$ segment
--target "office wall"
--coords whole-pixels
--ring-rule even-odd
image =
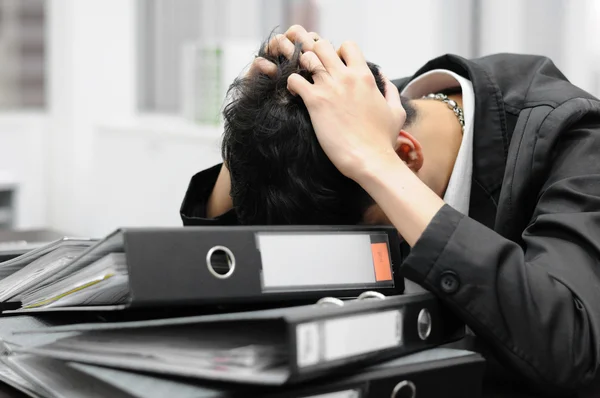
[[[16,199],[16,214],[15,225],[24,228],[38,228],[46,225],[47,170],[46,166],[47,122],[47,117],[42,114],[32,113],[20,113],[18,114],[5,115],[0,114],[0,170],[7,172],[13,177],[19,186]]]
[[[572,83],[581,87],[597,96],[600,96],[600,48],[597,44],[597,39],[600,35],[600,0],[580,0],[576,1],[564,0],[481,0],[480,6],[481,10],[479,22],[480,39],[479,54],[484,55],[501,52],[528,53],[549,56]]]
[[[0,115],[0,170],[8,172],[18,184],[15,225],[20,228],[41,228],[50,226],[70,234],[99,237],[120,226],[171,226],[180,225],[179,208],[190,178],[198,171],[220,161],[219,144],[220,128],[198,128],[171,117],[152,117],[139,119],[133,124],[105,125],[99,124],[91,129],[91,150],[85,174],[86,178],[77,188],[78,197],[63,196],[63,200],[53,210],[68,213],[77,205],[79,212],[75,222],[66,226],[62,223],[54,225],[48,222],[48,193],[50,189],[60,190],[70,175],[50,176],[49,161],[47,151],[52,146],[48,141],[51,137],[49,118],[42,114],[22,114]],[[64,147],[60,153],[67,154],[70,150]]]
[[[88,222],[79,226],[85,233],[92,236],[102,236],[118,226],[180,226],[179,209],[189,181],[194,173],[220,162],[219,141],[218,131],[211,129],[187,132],[182,128],[177,131],[167,126],[159,127],[141,123],[137,126],[100,126],[94,134],[93,155],[91,160],[90,175],[93,179],[93,185],[88,188],[88,197],[86,204]]]
[[[390,79],[411,75],[428,60],[445,53],[453,53],[467,57],[470,56],[471,14],[471,0],[430,0],[408,1],[386,0],[328,0],[319,2],[319,33],[333,43],[336,47],[346,40],[356,41],[363,51],[367,60],[378,64]]]
[[[135,74],[136,51],[135,36],[135,0],[104,0],[100,1],[52,0],[47,3],[48,28],[47,33],[47,46],[49,53],[47,66],[49,87],[48,114],[49,139],[47,149],[49,175],[47,224],[53,228],[80,235],[88,235],[98,221],[88,198],[95,190],[95,181],[99,176],[92,174],[92,160],[95,152],[94,141],[97,127],[105,123],[114,121],[127,122],[135,116],[136,105]]]

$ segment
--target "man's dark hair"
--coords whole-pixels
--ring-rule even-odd
[[[307,109],[300,97],[292,95],[287,88],[287,79],[293,73],[298,73],[312,83],[311,72],[298,64],[301,53],[299,45],[291,58],[270,55],[266,42],[261,47],[258,55],[274,63],[277,67],[277,74],[271,77],[260,73],[236,79],[229,89],[228,95],[231,100],[224,110],[225,127],[222,148],[223,158],[231,173],[231,198],[240,223],[253,225],[294,224],[350,225],[359,223],[365,210],[373,201],[359,185],[339,172],[328,158],[318,143]],[[379,89],[383,94],[385,85],[376,65],[368,63]]]

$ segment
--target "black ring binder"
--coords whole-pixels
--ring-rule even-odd
[[[418,336],[424,341],[430,336],[432,328],[432,322],[431,315],[427,309],[423,308],[419,313],[417,320]]]

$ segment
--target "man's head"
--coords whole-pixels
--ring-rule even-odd
[[[260,56],[274,63],[277,67],[277,75],[254,74],[237,79],[229,89],[230,102],[224,110],[225,130],[222,147],[223,157],[231,172],[231,195],[240,223],[247,224],[356,224],[362,222],[365,213],[374,202],[360,186],[340,173],[329,160],[318,143],[307,109],[299,96],[292,95],[287,88],[287,79],[291,73],[298,73],[312,82],[310,71],[299,67],[300,48],[289,60],[282,56],[271,56],[268,46],[264,45],[259,52]],[[376,65],[368,64],[383,95],[385,84]],[[415,118],[415,110],[404,97],[402,101],[407,113],[407,125]]]

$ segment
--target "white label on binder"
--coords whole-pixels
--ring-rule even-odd
[[[297,367],[304,367],[318,364],[319,362],[332,361],[399,346],[402,342],[402,312],[398,310],[391,310],[383,312],[350,316],[327,320],[320,322],[314,322],[299,324],[296,329],[297,341]]]
[[[323,321],[324,345],[323,360],[330,361],[350,357],[399,346],[402,342],[402,313],[398,310],[391,310],[378,313],[364,314]]]
[[[319,326],[317,322],[307,323],[299,324],[296,328],[297,366],[302,367],[313,365],[318,363],[320,359],[320,352],[321,354]]]
[[[360,398],[360,394],[361,395],[359,390],[346,390],[342,391],[332,392],[328,393],[308,396],[305,398]]]
[[[265,288],[291,289],[299,286],[320,286],[348,284],[375,284],[379,280],[375,272],[370,234],[366,233],[359,234],[289,233],[259,233],[257,237],[262,262],[263,282]],[[391,277],[390,267],[388,262],[388,271]]]

